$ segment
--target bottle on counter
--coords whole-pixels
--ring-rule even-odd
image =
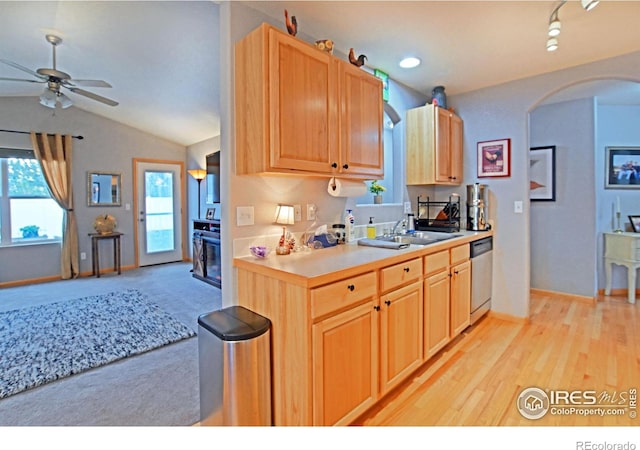
[[[376,229],[374,224],[373,223],[373,217],[370,217],[369,224],[368,222],[367,229],[367,238],[371,238],[372,239],[376,237]]]
[[[352,213],[352,209],[348,209],[345,218],[345,242],[349,243],[355,241],[355,229],[354,231],[355,223],[355,219]]]

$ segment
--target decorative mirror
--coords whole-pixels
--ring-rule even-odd
[[[114,173],[88,172],[87,183],[87,190],[88,206],[121,206],[121,175]]]

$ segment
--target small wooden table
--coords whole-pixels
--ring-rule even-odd
[[[99,259],[99,240],[111,239],[114,243],[114,271],[121,275],[121,260],[120,237],[124,234],[120,232],[113,232],[108,234],[92,233],[88,233],[92,240],[92,274],[99,278],[100,276]]]
[[[633,233],[625,232],[621,233],[609,232],[604,233],[605,243],[605,268],[606,282],[605,295],[610,295],[611,291],[612,273],[612,265],[615,264],[625,266],[628,272],[627,276],[628,280],[628,302],[633,304],[636,300],[635,296],[636,286],[636,272],[640,265],[640,233]]]

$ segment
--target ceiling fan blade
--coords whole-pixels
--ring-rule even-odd
[[[75,93],[92,99],[111,106],[117,106],[119,103],[115,101],[99,95],[93,93],[76,87],[64,86],[71,91]]]
[[[2,59],[0,59],[0,62],[6,64],[15,68],[23,71],[32,75],[41,80],[42,80],[46,81],[48,77],[41,75],[34,71],[16,63],[8,60]]]
[[[43,80],[34,80],[24,79],[12,78],[0,77],[0,80],[7,81],[14,81],[25,82],[40,83],[44,83],[47,81]]]
[[[83,80],[73,79],[68,82],[71,86],[79,85],[78,86],[94,87],[109,88],[113,87],[107,82],[102,80]]]

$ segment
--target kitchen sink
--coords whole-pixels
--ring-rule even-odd
[[[458,234],[441,232],[421,231],[417,231],[413,233],[398,234],[390,236],[378,236],[376,239],[385,241],[403,243],[418,245],[428,245],[452,238],[462,236]]]

